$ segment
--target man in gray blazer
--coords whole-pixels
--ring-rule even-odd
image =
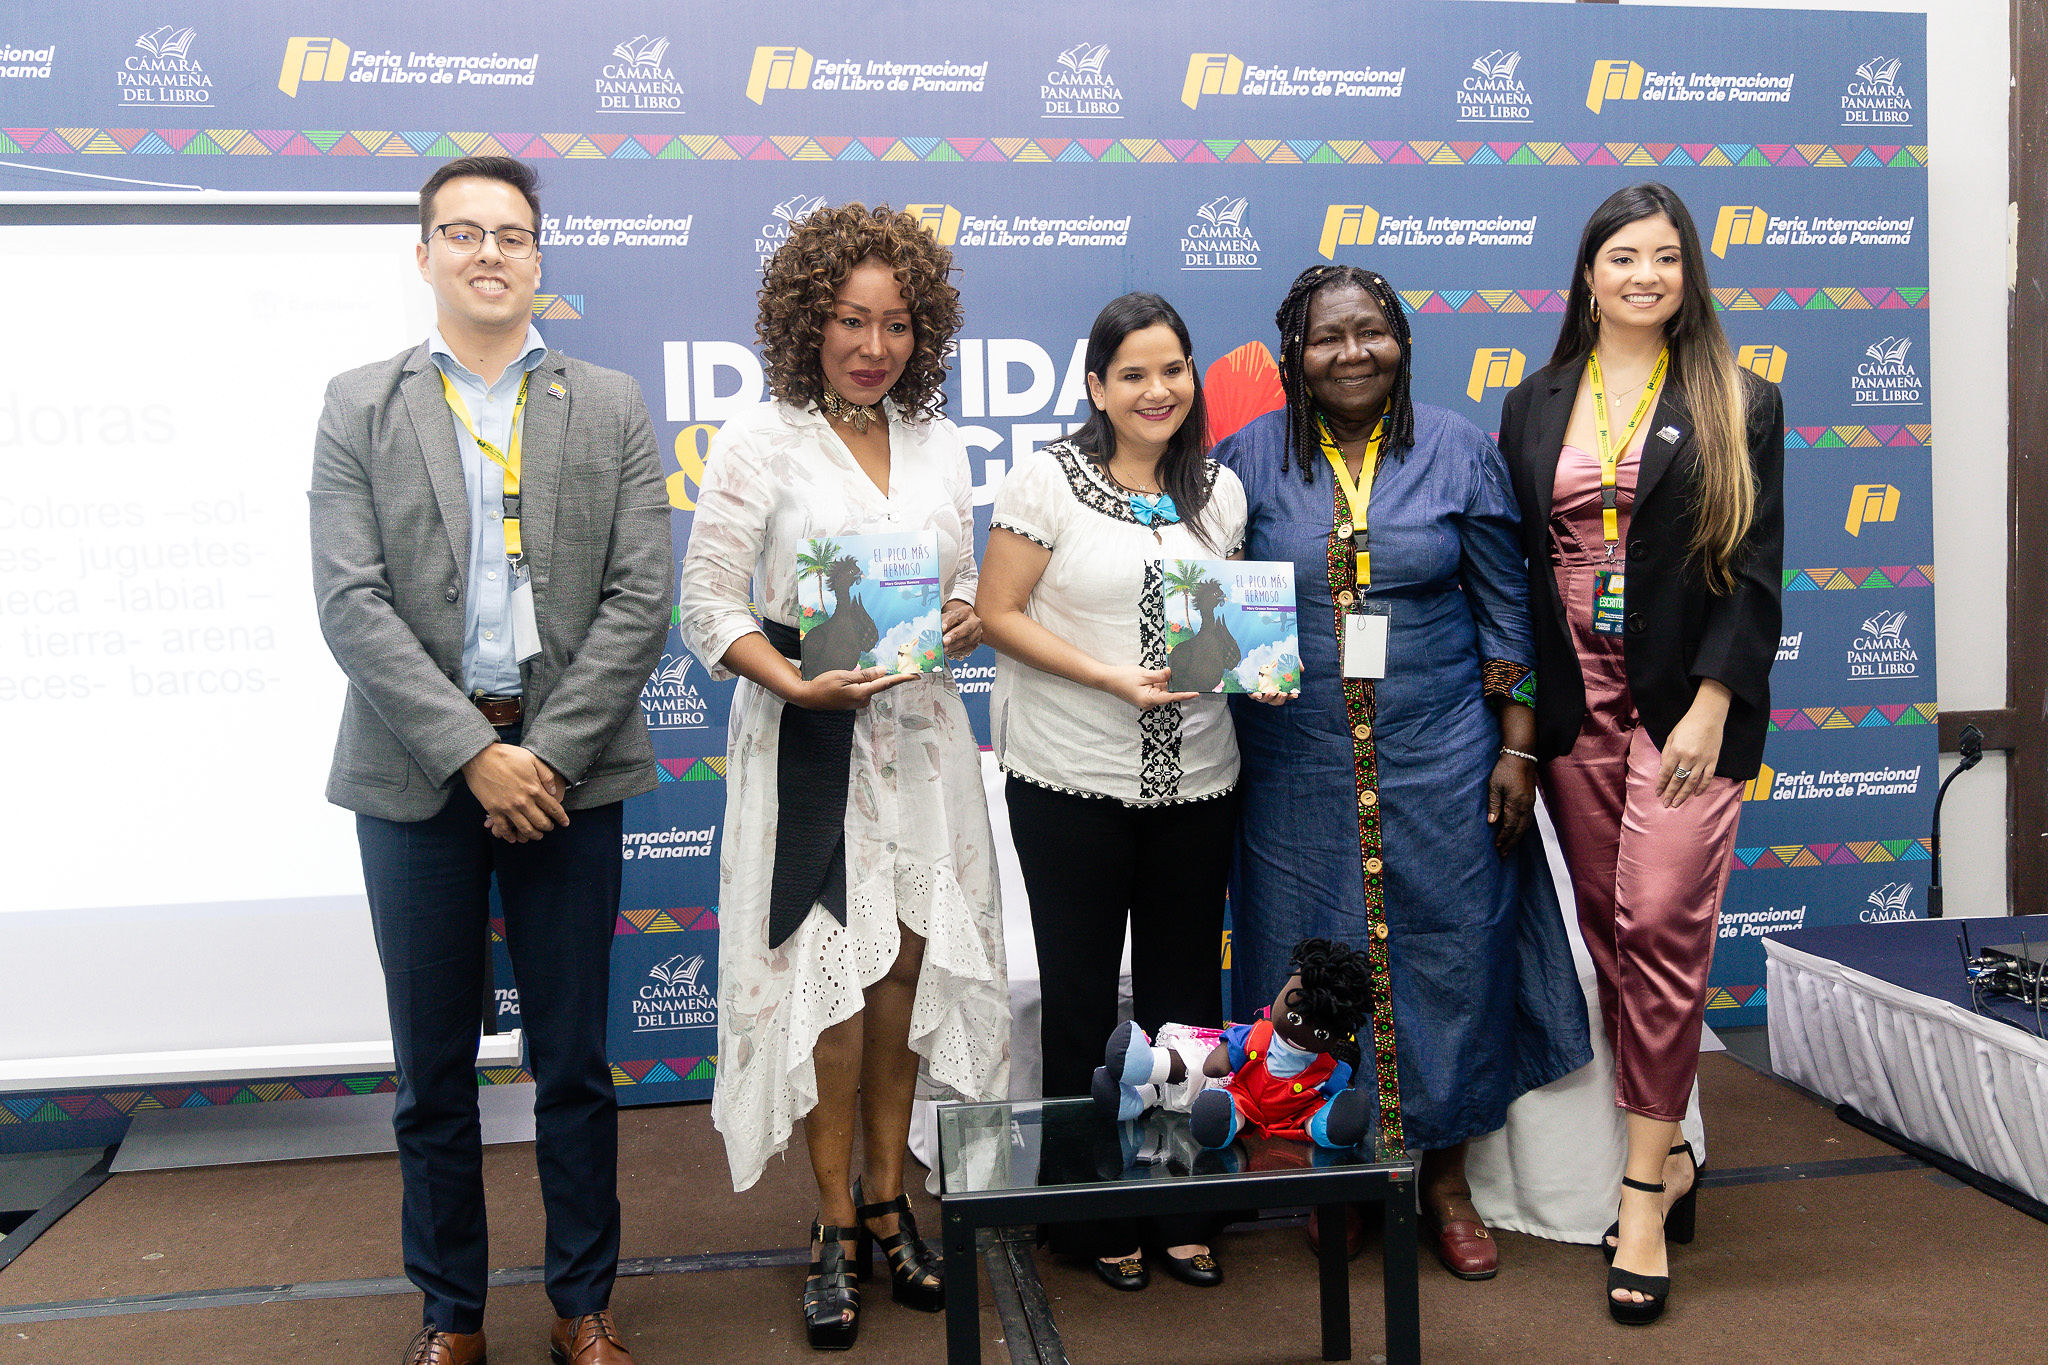
[[[422,188],[419,268],[436,293],[437,327],[426,343],[331,380],[317,435],[310,501],[315,592],[323,634],[350,682],[326,795],[354,812],[400,1072],[395,1124],[404,1183],[402,1231],[406,1272],[425,1294],[422,1328],[406,1348],[405,1365],[469,1365],[484,1359],[483,1311],[488,1268],[475,1074],[492,879],[496,878],[535,1077],[538,1164],[547,1222],[545,1285],[558,1317],[549,1343],[555,1365],[631,1365],[608,1307],[619,1247],[615,1099],[605,1050],[611,940],[620,890],[621,802],[658,781],[638,695],[663,651],[675,587],[668,504],[651,423],[635,381],[548,350],[530,321],[541,265],[535,173],[514,158],[468,157],[440,167]]]

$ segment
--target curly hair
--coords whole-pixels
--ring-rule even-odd
[[[1308,1019],[1329,1026],[1336,1041],[1329,1050],[1331,1055],[1356,1067],[1361,1057],[1354,1035],[1367,1024],[1371,1009],[1370,961],[1366,952],[1332,940],[1311,937],[1296,944],[1290,955],[1290,975],[1299,973],[1302,985],[1288,998],[1287,1005]]]
[[[859,265],[872,257],[891,267],[912,315],[914,351],[890,394],[907,420],[924,420],[944,414],[945,351],[962,320],[959,296],[948,277],[953,268],[952,254],[913,216],[881,204],[873,208],[854,202],[818,209],[798,222],[764,268],[755,333],[763,350],[767,386],[777,399],[804,409],[819,403],[826,385],[819,358],[823,332],[833,313],[837,291]]]
[[[1397,458],[1414,444],[1414,411],[1410,394],[1412,343],[1407,317],[1396,294],[1383,276],[1364,268],[1347,265],[1312,266],[1297,277],[1274,318],[1282,336],[1281,377],[1289,414],[1287,440],[1282,452],[1283,473],[1291,456],[1298,461],[1305,482],[1314,482],[1321,445],[1319,420],[1304,370],[1305,335],[1310,304],[1325,289],[1356,286],[1371,296],[1380,308],[1401,353],[1395,383],[1389,399],[1387,453]]]

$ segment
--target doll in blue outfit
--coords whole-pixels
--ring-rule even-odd
[[[1289,973],[1265,1018],[1215,1033],[1170,1023],[1161,1027],[1157,1044],[1134,1023],[1120,1025],[1106,1047],[1105,1066],[1095,1072],[1093,1094],[1100,1109],[1120,1119],[1134,1118],[1156,1105],[1188,1112],[1193,1136],[1204,1148],[1225,1148],[1246,1128],[1270,1136],[1309,1141],[1326,1148],[1350,1148],[1362,1139],[1372,1118],[1365,1093],[1354,1084],[1359,1054],[1355,1037],[1370,1015],[1370,976],[1366,953],[1326,939],[1309,938],[1294,945]]]

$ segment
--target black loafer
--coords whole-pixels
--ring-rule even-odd
[[[1135,1254],[1115,1261],[1091,1257],[1089,1263],[1094,1272],[1103,1282],[1120,1291],[1133,1292],[1144,1289],[1149,1283],[1149,1273],[1145,1264],[1139,1255]]]
[[[1161,1250],[1159,1256],[1162,1266],[1170,1276],[1192,1286],[1205,1288],[1220,1285],[1223,1279],[1222,1268],[1212,1253],[1205,1252],[1181,1259]]]

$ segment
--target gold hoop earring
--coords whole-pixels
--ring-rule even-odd
[[[1596,297],[1589,296],[1589,302],[1591,318],[1592,322],[1597,325],[1601,319],[1601,311]]]

